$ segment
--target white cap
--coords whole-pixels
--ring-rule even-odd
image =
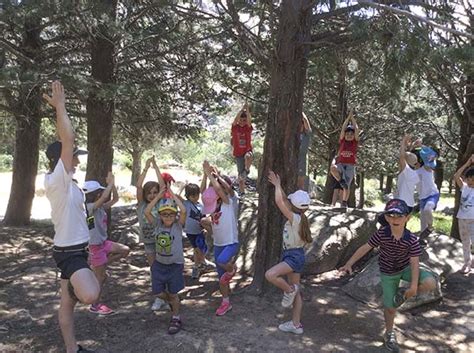
[[[105,187],[101,186],[99,182],[94,180],[85,181],[85,182],[82,188],[82,189],[86,195],[87,194],[93,192],[97,190],[102,189],[102,190],[106,189]]]
[[[308,209],[311,201],[308,193],[302,190],[297,190],[297,191],[289,195],[288,196],[288,200],[289,199],[292,205],[299,209]]]

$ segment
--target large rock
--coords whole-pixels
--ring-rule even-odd
[[[138,222],[136,225],[130,226],[122,231],[118,241],[123,244],[134,247],[135,246],[139,244],[140,241],[139,232],[140,234]]]
[[[376,213],[368,211],[351,209],[346,212],[339,208],[330,207],[313,201],[310,209],[307,213],[310,224],[313,242],[307,249],[304,273],[309,274],[317,274],[333,270],[346,261],[358,247],[366,242],[376,229]],[[252,273],[254,261],[257,232],[257,224],[258,210],[256,198],[247,196],[241,205],[240,210],[239,222],[241,250],[238,262],[239,268]]]
[[[428,241],[428,245],[420,258],[421,268],[429,269],[434,273],[437,284],[437,289],[433,292],[419,295],[415,298],[410,299],[400,307],[400,310],[406,310],[431,302],[436,301],[442,298],[441,284],[447,277],[458,269],[460,263],[462,263],[462,246],[460,242],[448,236],[436,234],[430,237]],[[349,283],[341,288],[344,292],[355,299],[373,306],[382,306],[382,290],[380,282],[380,273],[378,265],[378,254],[370,260],[362,271],[355,276]],[[409,283],[401,281],[401,287],[408,287]]]

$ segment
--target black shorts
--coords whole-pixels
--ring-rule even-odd
[[[56,262],[56,266],[60,269],[61,275],[61,279],[70,279],[73,273],[81,269],[85,268],[90,269],[88,262],[88,243],[81,244],[65,247],[61,247],[53,246],[53,258]]]

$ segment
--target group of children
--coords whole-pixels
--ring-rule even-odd
[[[150,158],[137,182],[137,211],[144,252],[151,271],[151,289],[156,298],[151,309],[168,306],[172,314],[168,329],[169,335],[181,331],[180,304],[178,294],[185,286],[184,271],[183,232],[187,236],[194,249],[193,278],[198,279],[201,271],[207,266],[206,255],[207,250],[206,233],[212,235],[215,261],[222,301],[216,311],[217,317],[232,311],[230,284],[237,271],[236,260],[239,249],[238,224],[238,199],[232,188],[230,180],[207,162],[203,162],[203,179],[200,187],[194,183],[185,185],[185,200],[173,192],[171,184],[174,180],[169,174],[161,173],[154,158]],[[127,246],[107,240],[108,223],[107,212],[118,199],[114,177],[110,172],[106,179],[106,188],[96,181],[86,181],[81,191],[72,177],[79,162],[78,155],[86,152],[73,147],[74,135],[65,107],[64,89],[59,82],[53,82],[53,97],[45,96],[48,103],[56,109],[58,134],[62,140],[49,145],[46,153],[50,164],[50,170],[45,179],[46,194],[51,203],[55,231],[53,257],[61,273],[61,302],[59,310],[59,323],[68,352],[92,352],[77,344],[74,334],[73,310],[77,300],[90,305],[90,311],[104,316],[114,311],[99,300],[107,274],[106,268],[108,264],[128,255],[130,250]],[[419,268],[420,242],[406,227],[414,203],[412,199],[417,178],[421,180],[420,200],[425,214],[426,229],[430,227],[430,213],[435,208],[438,197],[431,183],[434,155],[431,149],[416,143],[411,146],[413,153],[407,152],[410,138],[404,137],[400,151],[399,197],[389,201],[378,220],[382,225],[339,271],[351,273],[354,263],[375,247],[380,247],[379,256],[386,332],[384,336],[385,346],[392,351],[399,351],[393,327],[396,308],[406,300],[420,293],[433,290],[436,284],[432,274]],[[283,249],[281,261],[269,269],[265,275],[266,279],[284,292],[281,304],[284,308],[292,308],[292,319],[279,325],[280,331],[303,334],[301,321],[302,305],[300,278],[305,262],[305,246],[313,241],[306,213],[311,201],[307,192],[298,190],[286,196],[278,175],[269,170],[268,180],[275,188],[275,202],[286,220],[282,233]],[[474,225],[474,179],[474,155],[455,173],[455,180],[462,190],[461,203],[458,215],[465,260],[463,271],[469,271],[471,267],[470,243]],[[352,181],[359,133],[355,120],[351,115],[346,121],[341,134],[340,157],[332,171],[345,192]],[[155,170],[158,181],[143,183],[150,166]],[[243,156],[243,177],[248,174],[248,155]],[[407,289],[399,288],[399,282],[403,279],[411,284]],[[89,249],[89,264],[86,260]]]

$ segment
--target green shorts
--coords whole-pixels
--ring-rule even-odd
[[[384,307],[389,308],[394,308],[396,307],[393,302],[393,299],[399,287],[399,284],[402,279],[407,282],[411,282],[411,267],[407,266],[405,269],[395,274],[388,275],[381,273],[381,283],[383,291],[383,301]],[[418,286],[426,279],[430,277],[434,277],[430,271],[420,268],[419,275]]]

